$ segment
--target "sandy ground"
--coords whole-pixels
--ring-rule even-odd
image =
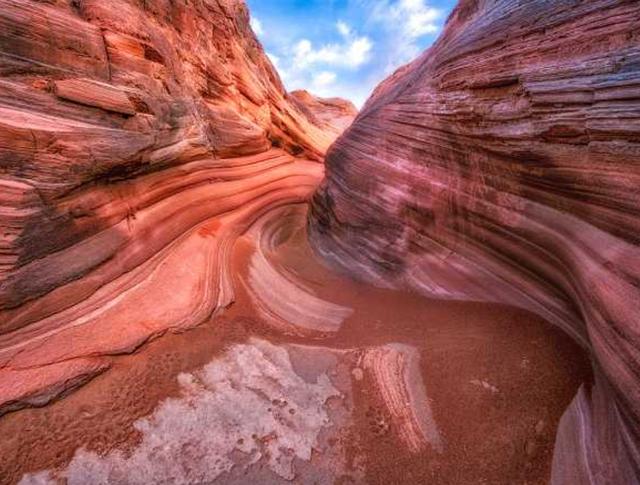
[[[499,305],[429,300],[413,294],[370,287],[332,271],[315,258],[305,239],[303,211],[282,223],[289,225],[266,257],[271,265],[315,297],[352,310],[336,331],[303,336],[278,328],[256,304],[250,293],[251,262],[256,252],[256,240],[246,235],[236,243],[232,268],[237,288],[236,303],[221,315],[186,334],[167,334],[131,355],[118,356],[112,369],[66,397],[46,407],[19,411],[0,418],[0,484],[36,483],[33,473],[48,469],[63,482],[82,483],[64,470],[78,461],[78,449],[94,452],[104,466],[116,450],[121,450],[124,462],[142,448],[147,438],[135,423],[152,415],[151,423],[160,423],[159,407],[165,402],[185,403],[185,388],[179,381],[180,374],[195,375],[210,363],[226,358],[239,348],[255,346],[256,339],[287,352],[294,372],[313,384],[322,373],[341,396],[328,399],[322,405],[330,419],[315,431],[310,459],[293,457],[293,477],[284,477],[268,465],[267,436],[251,435],[262,448],[262,459],[250,466],[236,449],[237,467],[216,477],[218,483],[317,483],[542,484],[548,481],[557,423],[581,384],[590,378],[588,362],[582,351],[561,332],[532,314]],[[407,401],[405,406],[429,408],[442,446],[428,440],[412,450],[403,436],[404,423],[385,399],[384,387],[362,363],[367,350],[386,347],[416,349],[418,374],[406,373],[407,364],[399,370],[400,387],[423,389],[428,397],[421,402]],[[210,483],[173,476],[152,483]],[[215,428],[216,414],[211,412],[201,426]],[[271,413],[285,401],[278,400],[265,411]],[[122,478],[102,483],[135,483]],[[85,476],[85,483],[100,483],[99,479]],[[246,449],[240,438],[238,448]],[[199,457],[206,467],[206,457]]]

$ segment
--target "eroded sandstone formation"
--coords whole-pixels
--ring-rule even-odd
[[[482,303],[436,301],[411,293],[377,288],[332,271],[315,258],[306,238],[306,204],[294,204],[268,211],[233,243],[228,269],[235,292],[235,303],[223,315],[184,332],[170,333],[129,354],[114,357],[110,369],[63,398],[41,408],[25,409],[0,417],[0,483],[24,485],[141,483],[171,481],[177,483],[320,483],[384,484],[402,482],[450,485],[485,483],[547,484],[557,422],[587,375],[585,359],[575,344],[540,318],[518,309]]]
[[[553,469],[553,483],[639,483],[640,470],[640,190],[640,2],[611,0],[574,1],[463,0],[451,15],[442,36],[430,50],[381,84],[347,132],[334,144],[327,157],[327,179],[314,198],[310,219],[311,237],[318,252],[335,263],[381,285],[413,288],[442,298],[502,302],[528,309],[561,327],[592,354],[594,382],[586,385],[566,412],[559,429]]]
[[[242,0],[153,1],[131,0],[50,0],[0,0],[0,414],[27,405],[40,405],[110,367],[109,355],[131,352],[146,341],[169,330],[181,330],[199,324],[233,301],[226,259],[235,239],[266,211],[283,204],[305,200],[322,177],[322,156],[336,135],[306,115],[285,89],[249,26],[249,11]]]
[[[303,228],[305,202],[323,177],[323,152],[357,115],[351,103],[286,91],[250,29],[247,8],[241,0],[0,0],[0,415],[23,407],[40,407],[88,382],[80,391],[43,409],[26,409],[0,419],[0,482],[42,483],[64,479],[71,483],[148,482],[184,476],[187,483],[255,477],[242,471],[253,466],[257,483],[270,471],[283,483],[295,479],[389,483],[398,479],[452,483],[545,482],[556,423],[584,375],[579,353],[529,314],[513,309],[434,301],[363,285],[329,271],[312,257]],[[315,199],[310,228],[317,250],[354,273],[388,286],[412,287],[439,297],[504,302],[532,310],[568,331],[594,357],[594,384],[584,385],[561,421],[553,473],[555,483],[637,483],[639,457],[638,320],[638,222],[640,59],[637,1],[467,0],[460,3],[437,46],[384,82],[329,157],[330,177]]]
[[[352,123],[358,112],[357,108],[350,101],[339,98],[321,98],[314,95],[305,90],[298,90],[290,93],[297,106],[317,125],[322,126],[328,131],[335,134],[337,136],[343,133]]]

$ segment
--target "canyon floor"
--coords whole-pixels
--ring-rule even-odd
[[[235,243],[232,260],[236,301],[220,315],[187,333],[168,333],[132,354],[116,358],[113,367],[76,391],[46,407],[20,410],[0,417],[0,483],[42,484],[47,483],[319,483],[542,484],[548,482],[557,423],[582,383],[590,378],[589,363],[582,350],[560,331],[528,312],[494,304],[430,300],[410,293],[373,287],[333,271],[318,260],[306,241],[306,205],[292,205],[269,212]]]

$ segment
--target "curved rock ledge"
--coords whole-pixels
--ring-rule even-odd
[[[429,399],[420,376],[419,363],[419,354],[416,348],[400,344],[390,344],[366,350],[361,358],[362,365],[372,376],[381,394],[383,400],[399,432],[401,439],[413,454],[422,451],[426,446],[430,446],[436,451],[441,453],[443,449],[443,442],[429,404]]]
[[[80,244],[35,264],[51,265],[34,269],[32,274],[52,274],[67,270],[79,271],[69,283],[60,285],[45,295],[16,309],[3,312],[6,331],[0,337],[0,410],[5,411],[44,400],[41,394],[53,392],[35,376],[50,376],[54,390],[60,379],[52,366],[59,364],[70,370],[65,379],[76,379],[76,375],[84,375],[100,356],[130,352],[149,339],[170,330],[184,330],[203,322],[233,301],[233,290],[228,272],[230,251],[235,241],[261,214],[280,205],[304,201],[314,189],[322,176],[322,166],[314,163],[297,161],[277,150],[255,158],[229,161],[237,168],[218,169],[224,161],[200,162],[191,167],[183,166],[173,174],[169,171],[122,183],[126,188],[111,185],[110,190],[124,194],[120,200],[110,196],[106,205],[101,208],[99,193],[91,192],[88,198],[99,205],[93,210],[108,219],[114,209],[127,210],[134,201],[130,194],[144,194],[141,199],[157,197],[156,204],[142,201],[135,213]],[[17,377],[30,384],[29,389],[16,388],[11,384]],[[86,366],[68,366],[74,358]],[[222,181],[226,169],[229,181]],[[99,251],[113,251],[103,257]]]
[[[636,2],[601,0],[585,2],[560,1],[463,0],[452,14],[439,41],[413,63],[399,70],[379,86],[352,126],[335,144],[327,156],[327,179],[314,198],[310,222],[311,237],[318,252],[335,263],[381,285],[409,287],[443,298],[502,302],[528,309],[561,327],[592,354],[596,381],[579,395],[564,420],[557,439],[555,483],[638,483],[640,475],[640,319],[639,173],[640,161],[640,5]],[[573,467],[568,476],[559,469]]]
[[[317,296],[312,288],[294,274],[289,274],[272,259],[280,240],[287,236],[283,233],[291,227],[296,227],[295,222],[304,216],[304,207],[287,207],[267,214],[250,229],[249,234],[253,238],[256,249],[249,264],[246,286],[253,302],[263,318],[284,334],[303,336],[322,337],[338,331],[342,323],[353,313],[350,308],[323,300]],[[287,221],[294,221],[288,226]]]

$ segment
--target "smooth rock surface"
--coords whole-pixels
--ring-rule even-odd
[[[639,483],[640,474],[640,196],[640,2],[605,0],[575,1],[462,0],[450,17],[440,40],[418,59],[397,71],[377,88],[354,123],[330,150],[327,159],[327,179],[314,198],[310,219],[311,237],[318,253],[342,267],[380,285],[412,288],[440,298],[508,303],[533,311],[562,328],[591,353],[596,378],[576,398],[562,422],[558,436],[553,483]]]
[[[301,110],[311,119],[337,136],[343,133],[352,123],[359,112],[352,102],[339,98],[321,98],[316,96],[305,90],[298,90],[291,92],[291,96]]]

